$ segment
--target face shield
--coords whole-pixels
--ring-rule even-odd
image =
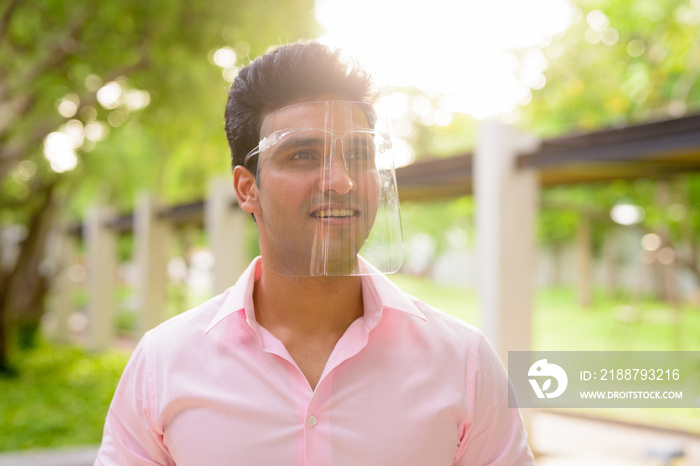
[[[390,137],[385,120],[378,118],[373,105],[359,102],[319,101],[286,106],[266,116],[262,124],[259,146],[247,155],[245,166],[257,158],[256,182],[258,187],[261,213],[257,218],[260,233],[263,265],[276,273],[287,276],[344,276],[394,272],[398,270],[404,257],[398,197]]]

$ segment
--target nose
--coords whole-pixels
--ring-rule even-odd
[[[341,138],[337,138],[332,145],[331,152],[324,162],[324,169],[322,170],[320,188],[322,192],[328,192],[332,191],[340,195],[344,195],[351,191],[356,189],[357,185],[355,181],[349,172],[345,164],[343,153],[343,144]]]

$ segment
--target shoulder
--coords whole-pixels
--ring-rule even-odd
[[[421,326],[435,338],[439,338],[447,342],[452,342],[456,344],[472,347],[488,344],[486,338],[481,330],[471,324],[449,314],[413,296],[404,293],[406,296],[425,317],[425,322]]]
[[[159,353],[166,352],[176,352],[179,348],[186,349],[202,343],[206,337],[207,330],[211,323],[226,301],[226,292],[210,299],[198,306],[173,317],[146,332],[142,339],[143,345],[147,347],[149,352],[155,352]]]
[[[394,337],[403,340],[402,336],[406,337],[410,344],[420,345],[424,342],[426,348],[453,354],[459,353],[463,355],[485,344],[486,341],[481,331],[472,325],[446,313],[423,301],[407,293],[400,288],[387,277],[382,275],[368,277],[367,282],[369,286],[363,287],[363,292],[368,290],[368,302],[382,309],[383,326],[396,327],[397,333]]]
[[[389,322],[396,326],[402,336],[395,336],[408,345],[419,349],[437,360],[441,360],[450,364],[453,369],[462,368],[471,369],[482,365],[485,359],[489,359],[493,352],[492,348],[482,331],[473,325],[451,315],[397,288],[404,298],[403,304],[405,312],[391,312]],[[412,307],[409,313],[407,307]]]
[[[230,317],[244,310],[247,301],[252,294],[253,283],[257,268],[261,262],[256,257],[242,273],[234,285],[230,287],[220,294],[192,309],[176,316],[162,323],[145,334],[144,339],[152,342],[157,345],[161,343],[168,347],[177,346],[184,346],[197,343],[201,340],[215,340],[215,338],[206,339],[207,335],[211,334],[212,329],[219,325]]]
[[[440,332],[445,332],[446,337],[457,334],[471,338],[477,337],[480,333],[478,329],[463,321],[447,314],[440,310],[407,293],[385,275],[376,274],[363,277],[363,292],[368,296],[364,297],[366,309],[380,308],[386,311],[388,309],[394,310],[407,317],[412,317],[419,327]],[[421,327],[420,322],[424,323]]]

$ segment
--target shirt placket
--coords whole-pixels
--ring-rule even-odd
[[[342,368],[341,364],[359,353],[367,345],[369,330],[363,318],[354,321],[338,342],[328,361],[316,388],[312,393],[305,411],[304,428],[305,466],[328,466],[333,464],[331,409],[333,405],[333,379]]]
[[[341,364],[361,351],[367,344],[369,333],[369,329],[363,317],[351,324],[339,341],[330,356],[315,390],[311,390],[303,373],[284,346],[282,342],[265,329],[251,319],[246,319],[249,327],[256,335],[260,344],[261,350],[279,356],[292,366],[295,373],[295,378],[300,385],[295,384],[294,393],[303,433],[303,441],[301,462],[303,466],[328,466],[333,464],[330,417],[332,389],[335,372]]]
[[[326,466],[332,464],[332,454],[330,433],[329,412],[331,404],[329,395],[332,375],[324,381],[320,381],[316,388],[313,392],[304,411],[303,424],[304,458],[304,466]]]

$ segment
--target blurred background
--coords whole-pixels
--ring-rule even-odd
[[[0,6],[0,452],[61,447],[93,447],[99,443],[107,407],[131,350],[145,330],[204,301],[231,284],[258,251],[254,223],[237,210],[229,188],[230,160],[222,125],[227,89],[242,65],[280,44],[300,39],[314,39],[349,50],[372,72],[383,93],[379,103],[392,122],[407,257],[400,273],[390,277],[405,291],[492,334],[502,356],[507,349],[700,351],[700,0],[519,0],[402,2],[391,0],[318,0],[152,1],[5,0]],[[538,464],[700,464],[700,408],[542,411],[526,413]],[[474,162],[485,152],[483,121],[516,138],[526,135],[531,144],[509,160],[499,186],[514,202],[481,204]],[[514,266],[525,285],[512,293],[518,305],[503,309],[510,279],[501,268],[485,273],[484,229],[478,206],[494,206],[505,232],[495,247],[524,254]],[[478,288],[488,274],[501,285],[489,298]],[[535,177],[529,189],[518,185],[519,169]],[[505,228],[526,211],[525,228]],[[526,324],[507,329],[509,315]]]

